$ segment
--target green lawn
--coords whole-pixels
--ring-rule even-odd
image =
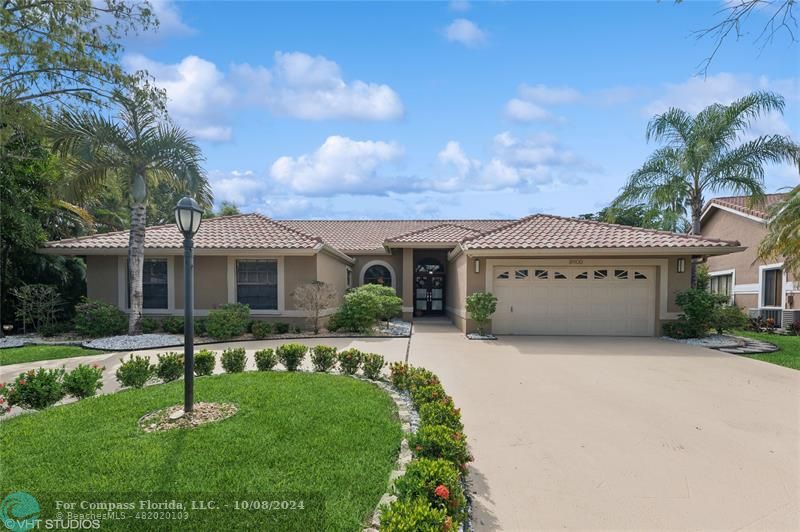
[[[777,352],[757,355],[749,355],[753,358],[795,369],[800,369],[800,336],[789,336],[767,333],[760,333],[748,331],[735,331],[736,335],[753,338],[766,341],[776,345],[781,349]]]
[[[61,345],[28,345],[21,347],[0,349],[0,366],[44,360],[48,360],[100,354],[104,351],[88,349],[79,346]]]
[[[183,381],[97,397],[0,422],[0,461],[3,465],[0,492],[25,491],[37,498],[42,509],[42,519],[53,518],[55,500],[211,500],[224,507],[218,510],[189,511],[189,517],[178,525],[175,521],[103,521],[103,528],[140,530],[169,529],[214,530],[360,530],[387,487],[387,481],[397,455],[402,434],[393,400],[377,387],[352,378],[326,374],[275,372],[249,372],[237,374],[198,378],[195,383],[195,401],[234,402],[240,410],[229,419],[188,430],[147,433],[138,428],[137,421],[144,413],[182,402]],[[235,510],[235,501],[303,501],[304,510]]]

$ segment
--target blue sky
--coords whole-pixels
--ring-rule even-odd
[[[763,51],[752,34],[725,43],[705,77],[696,75],[714,41],[696,39],[691,33],[718,21],[722,3],[621,2],[547,3],[534,2],[368,3],[171,2],[160,0],[155,4],[163,24],[157,35],[141,36],[129,42],[123,62],[128,69],[147,68],[168,92],[170,115],[199,138],[217,201],[232,200],[246,211],[259,211],[278,218],[446,218],[517,217],[536,212],[571,215],[599,210],[613,198],[627,177],[656,146],[645,142],[644,132],[649,117],[674,105],[694,112],[715,101],[726,103],[755,89],[775,90],[787,99],[785,116],[767,116],[754,125],[752,134],[773,133],[796,135],[800,129],[799,50],[783,35]],[[798,184],[797,171],[779,166],[768,171],[768,190]],[[754,14],[751,29],[760,30],[765,13]]]

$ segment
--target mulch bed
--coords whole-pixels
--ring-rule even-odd
[[[183,405],[176,405],[147,414],[139,419],[138,425],[146,432],[158,432],[181,428],[193,428],[208,423],[220,421],[232,416],[238,411],[238,407],[230,403],[212,403],[201,402],[193,404],[193,411],[176,419],[172,419],[171,415],[183,412]]]

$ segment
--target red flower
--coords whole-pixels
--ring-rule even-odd
[[[26,382],[23,378],[22,380],[19,380],[18,384],[24,386]]]
[[[4,383],[0,383],[0,389],[6,388],[5,387],[6,385]]]
[[[422,446],[420,445],[416,445],[416,451],[418,452],[422,450]]]
[[[449,499],[449,489],[444,485],[440,484],[435,488],[434,493],[436,496],[446,500]]]

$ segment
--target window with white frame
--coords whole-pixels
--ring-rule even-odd
[[[782,273],[782,269],[778,268],[768,269],[763,270],[762,279],[762,305],[765,307],[780,307],[782,304]]]
[[[253,259],[242,259],[236,261],[236,285],[237,303],[248,304],[252,310],[278,310],[278,286],[277,261],[273,260]]]
[[[169,304],[168,270],[167,259],[145,259],[143,266],[142,286],[143,290],[143,309],[167,309]],[[127,288],[126,295],[127,307],[130,308],[130,270],[128,266],[127,271]]]
[[[721,274],[711,276],[709,284],[709,291],[712,293],[722,295],[729,297],[732,295],[733,273]]]

